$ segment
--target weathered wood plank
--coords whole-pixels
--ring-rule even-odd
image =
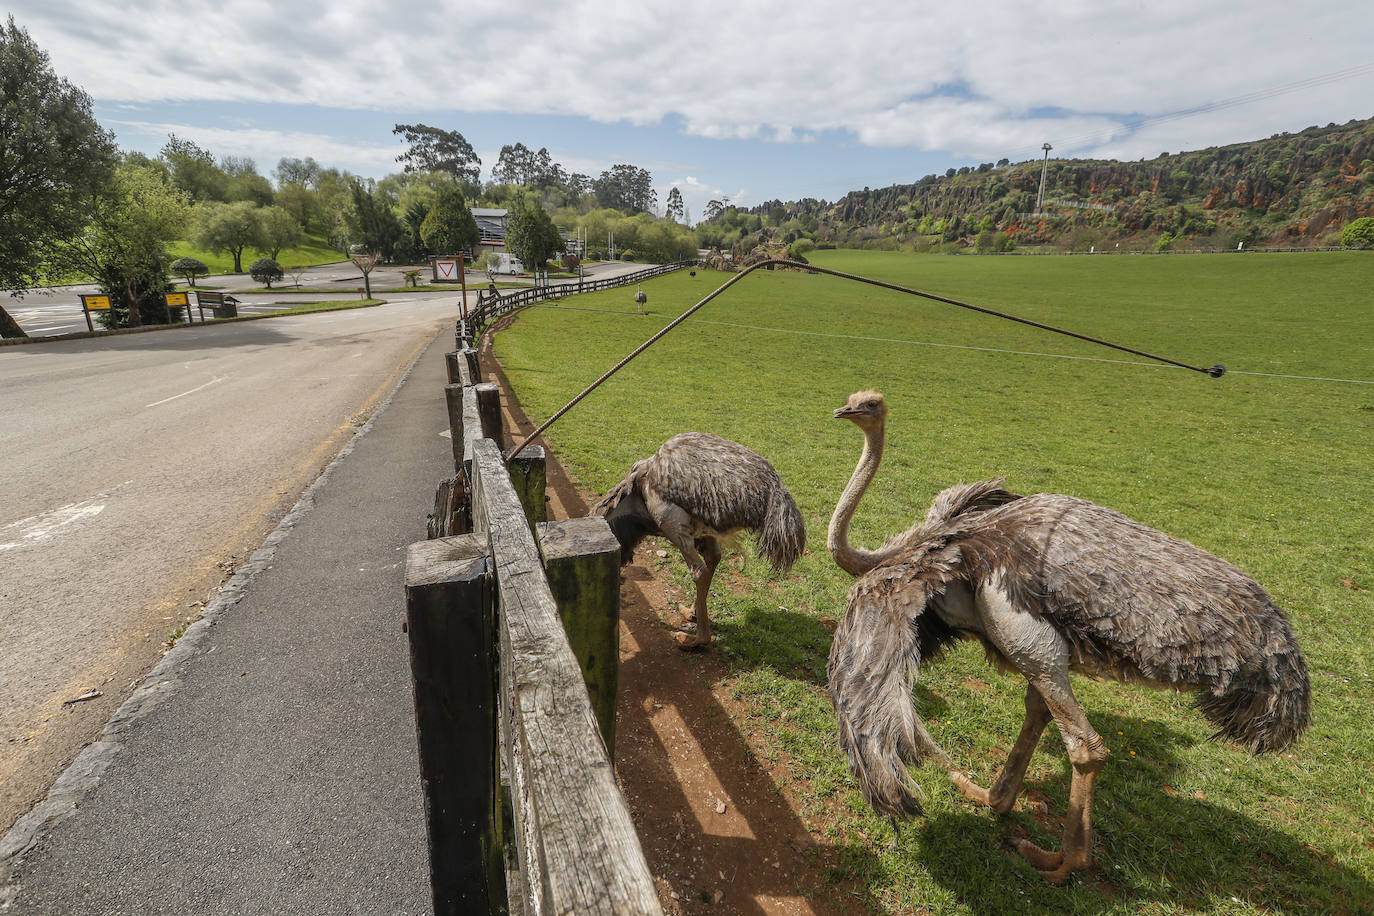
[[[500,828],[500,802],[495,615],[486,539],[473,535],[418,542],[408,548],[405,593],[417,735],[428,832],[434,911],[438,915],[504,911],[506,895]]]
[[[427,521],[427,536],[431,538],[448,537],[471,532],[468,495],[465,479],[462,475],[453,475],[443,479],[436,489],[435,507]]]
[[[447,379],[447,384],[461,384],[462,380],[459,368],[460,362],[460,353],[456,350],[445,353],[445,360]]]
[[[459,358],[459,371],[462,384],[469,385],[475,385],[482,382],[477,350],[470,347],[463,347],[458,350]]]
[[[502,451],[508,446],[500,404],[500,392],[499,385],[495,383],[480,383],[473,386],[478,399],[478,408],[484,437],[492,439]]]
[[[583,517],[540,524],[536,529],[547,578],[572,649],[581,667],[584,681],[605,742],[613,758],[618,684],[620,585],[620,547],[603,517]]]
[[[547,479],[546,456],[542,446],[530,446],[522,451],[508,466],[511,480],[531,528],[547,520],[547,503],[546,499]]]
[[[574,656],[543,573],[538,551],[495,442],[483,438],[475,442],[472,455],[474,502],[486,516],[497,575],[503,674],[509,673],[512,757],[510,771],[517,816],[516,838],[530,876],[533,913],[582,914],[658,914],[662,912],[641,847],[619,788]]]
[[[445,385],[445,397],[450,426],[450,431],[455,468],[461,474],[464,469],[464,460],[465,448],[463,411],[464,407],[464,387],[460,384]]]

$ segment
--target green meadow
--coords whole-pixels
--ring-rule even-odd
[[[834,898],[850,911],[888,913],[1365,913],[1374,911],[1374,728],[1374,534],[1374,255],[1359,253],[1058,257],[964,257],[818,250],[814,263],[1003,311],[1198,365],[1226,364],[1220,380],[942,303],[820,275],[759,271],[741,280],[598,389],[546,433],[563,463],[589,489],[603,493],[636,460],[684,429],[714,432],[746,444],[774,462],[807,519],[809,553],[785,576],[775,578],[751,552],[724,565],[711,601],[716,650],[729,662],[727,689],[747,712],[736,720],[786,772],[780,786],[815,836]],[[824,674],[831,632],[852,583],[825,553],[825,524],[863,446],[858,429],[830,415],[851,391],[882,390],[890,407],[886,459],[853,524],[851,542],[871,547],[920,520],[935,493],[954,483],[1001,475],[1015,492],[1055,491],[1092,499],[1218,554],[1251,573],[1290,615],[1313,679],[1313,727],[1282,755],[1257,759],[1214,741],[1188,696],[1078,678],[1074,690],[1113,755],[1096,788],[1096,868],[1055,889],[998,845],[1012,831],[1056,849],[1070,773],[1057,731],[1046,731],[1024,786],[1049,804],[1050,818],[1023,800],[1003,819],[964,800],[936,766],[915,770],[927,808],[891,849],[892,829],[862,803],[838,749]],[[628,288],[584,295],[525,312],[495,339],[495,351],[530,419],[538,422],[731,275],[698,269],[645,283],[646,314],[639,314]],[[984,785],[994,776],[1021,723],[1024,680],[995,672],[972,643],[922,667],[914,699],[936,740]],[[670,552],[683,592],[690,593],[684,565]]]
[[[282,267],[305,266],[334,263],[346,260],[346,256],[328,244],[323,237],[309,236],[298,246],[282,250],[276,260]],[[193,257],[203,262],[209,268],[211,275],[232,273],[233,269],[233,258],[229,252],[217,253],[195,247],[191,242],[183,240],[167,243],[168,264],[184,257]],[[241,265],[245,274],[254,260],[267,255],[259,251],[250,248],[243,251]],[[287,286],[291,285],[290,277],[283,279]],[[177,281],[183,278],[173,276]]]

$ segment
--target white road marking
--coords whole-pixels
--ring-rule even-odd
[[[145,405],[145,409],[160,405],[197,392],[218,382],[225,380],[226,377],[217,377],[202,385],[180,394],[169,397],[162,400]]]
[[[102,493],[82,501],[60,507],[38,515],[7,524],[0,528],[0,537],[19,538],[0,543],[0,552],[31,545],[51,539],[67,527],[98,515],[104,510],[109,493]]]

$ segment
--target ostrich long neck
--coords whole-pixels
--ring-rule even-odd
[[[852,575],[859,576],[878,565],[885,557],[882,553],[853,547],[848,542],[848,529],[862,496],[872,481],[881,462],[884,448],[885,433],[884,422],[865,429],[865,447],[852,476],[837,503],[828,528],[828,550],[839,567]]]

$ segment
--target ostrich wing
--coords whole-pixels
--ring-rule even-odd
[[[948,767],[949,758],[930,736],[915,711],[910,692],[923,655],[929,658],[958,634],[927,609],[955,575],[961,557],[958,547],[944,538],[934,538],[918,548],[861,576],[851,590],[846,615],[835,635],[828,663],[829,690],[838,716],[840,742],[863,794],[876,811],[893,817],[920,814],[919,791],[904,767],[932,756]]]

